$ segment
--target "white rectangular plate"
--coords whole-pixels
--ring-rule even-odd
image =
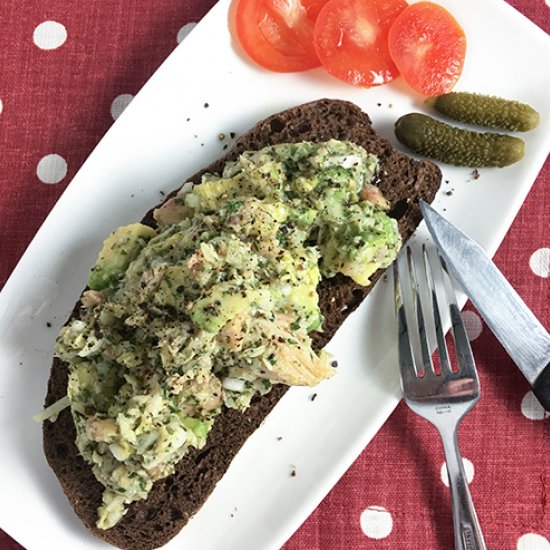
[[[399,79],[391,85],[368,90],[354,88],[329,78],[321,69],[294,75],[271,74],[246,62],[228,31],[230,0],[221,0],[157,71],[89,157],[43,225],[0,295],[0,526],[29,549],[99,548],[105,545],[90,536],[73,513],[42,453],[40,426],[30,419],[43,404],[55,337],[77,299],[103,239],[115,227],[138,219],[167,192],[223,152],[219,134],[243,133],[261,118],[290,106],[323,97],[352,100],[370,114],[378,133],[393,140],[393,122],[402,114],[422,108],[422,98],[411,93]],[[203,508],[167,547],[209,550],[278,549],[308,516],[383,424],[399,400],[392,298],[387,283],[381,282],[360,309],[348,319],[329,346],[339,361],[338,376],[316,389],[292,389],[245,445]],[[524,136],[527,152],[523,161],[506,169],[483,169],[475,180],[468,169],[444,167],[444,183],[434,205],[493,254],[503,238],[545,160],[550,148],[550,118],[549,71],[540,60],[550,59],[550,37],[500,0],[459,1],[441,0],[464,27],[468,40],[467,62],[458,89],[518,98],[538,108],[543,120],[537,130]],[[32,511],[33,525],[30,529],[28,511]]]

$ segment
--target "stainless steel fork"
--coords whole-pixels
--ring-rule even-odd
[[[413,411],[433,424],[439,432],[443,442],[452,501],[456,550],[481,550],[486,548],[479,523],[468,487],[458,444],[457,429],[463,417],[479,400],[480,390],[473,356],[451,282],[445,267],[436,251],[423,245],[420,259],[416,259],[410,246],[403,251],[395,265],[394,276],[398,333],[398,350],[402,387],[406,403]],[[451,329],[456,353],[456,366],[452,367],[445,339],[444,324],[446,317],[450,318]],[[430,343],[437,347],[440,368],[435,368],[432,360]]]

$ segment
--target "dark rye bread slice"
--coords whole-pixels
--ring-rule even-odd
[[[79,455],[75,443],[75,430],[69,410],[63,410],[55,423],[45,421],[43,431],[45,454],[71,504],[88,529],[100,538],[117,547],[135,550],[158,548],[173,538],[200,508],[226,470],[237,452],[288,389],[277,385],[269,394],[255,399],[245,414],[227,409],[218,417],[203,449],[190,451],[178,465],[174,474],[156,482],[147,500],[132,503],[120,524],[105,532],[95,527],[97,508],[100,504],[103,488],[95,479],[89,467]],[[421,219],[418,203],[420,197],[431,203],[440,185],[441,173],[436,165],[427,161],[418,162],[395,150],[388,141],[377,137],[368,116],[352,103],[324,99],[295,107],[261,121],[237,141],[227,155],[189,179],[197,184],[204,172],[220,172],[226,161],[234,159],[245,150],[257,150],[268,145],[309,140],[317,142],[336,139],[353,141],[379,157],[380,165],[377,184],[391,205],[390,212],[398,221],[404,240],[411,236]],[[372,287],[362,288],[344,275],[321,281],[318,288],[321,308],[325,318],[323,331],[314,335],[315,348],[320,349],[328,342],[345,319],[364,299]],[[46,406],[66,395],[67,373],[66,364],[54,358],[46,399]],[[145,223],[153,225],[152,210],[144,218]],[[377,281],[384,271],[380,270],[372,278]],[[78,313],[78,304],[73,314]]]

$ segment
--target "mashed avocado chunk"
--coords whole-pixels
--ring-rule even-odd
[[[279,144],[244,154],[226,165],[221,175],[205,174],[200,185],[185,184],[177,195],[155,211],[157,230],[138,223],[116,230],[106,241],[90,276],[89,289],[82,295],[80,314],[60,331],[55,354],[69,365],[68,397],[76,428],[78,449],[105,488],[97,526],[105,530],[115,525],[123,516],[129,503],[146,497],[155,481],[169,475],[189,448],[202,448],[215,419],[224,407],[245,411],[254,395],[267,393],[274,383],[312,386],[333,375],[328,353],[313,350],[310,332],[323,329],[317,288],[320,278],[342,273],[365,286],[374,271],[388,266],[397,255],[401,242],[396,222],[385,213],[386,201],[372,184],[377,170],[377,158],[351,142]]]

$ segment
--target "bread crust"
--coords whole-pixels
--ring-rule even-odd
[[[95,478],[89,466],[79,454],[75,442],[76,434],[70,411],[65,409],[54,423],[47,421],[43,423],[43,443],[46,456],[76,514],[94,535],[113,545],[124,549],[149,550],[163,545],[176,535],[203,504],[245,441],[257,428],[287,390],[285,386],[276,386],[267,395],[254,398],[250,408],[244,413],[226,409],[217,418],[203,450],[191,449],[177,466],[174,474],[155,483],[148,499],[132,503],[123,519],[113,528],[103,531],[96,528],[97,509],[101,502],[103,487]],[[441,185],[440,169],[430,161],[416,161],[393,148],[389,142],[377,136],[367,115],[351,102],[323,99],[285,110],[262,121],[238,140],[227,154],[188,180],[199,183],[204,172],[219,173],[227,161],[237,158],[242,152],[280,143],[307,141],[348,140],[360,145],[379,157],[380,167],[377,184],[390,204],[390,214],[398,220],[399,229],[405,241],[411,236],[422,218],[418,203],[420,197],[430,203]],[[321,309],[325,318],[323,332],[313,333],[314,347],[320,349],[325,346],[348,315],[363,301],[374,285],[364,288],[341,274],[329,279],[323,279],[318,288]],[[52,365],[45,403],[47,407],[66,394],[68,370],[66,364],[55,357]],[[155,226],[151,211],[145,215],[143,222]],[[384,272],[380,270],[373,275],[373,284]],[[77,314],[79,307],[77,303],[72,315]]]

